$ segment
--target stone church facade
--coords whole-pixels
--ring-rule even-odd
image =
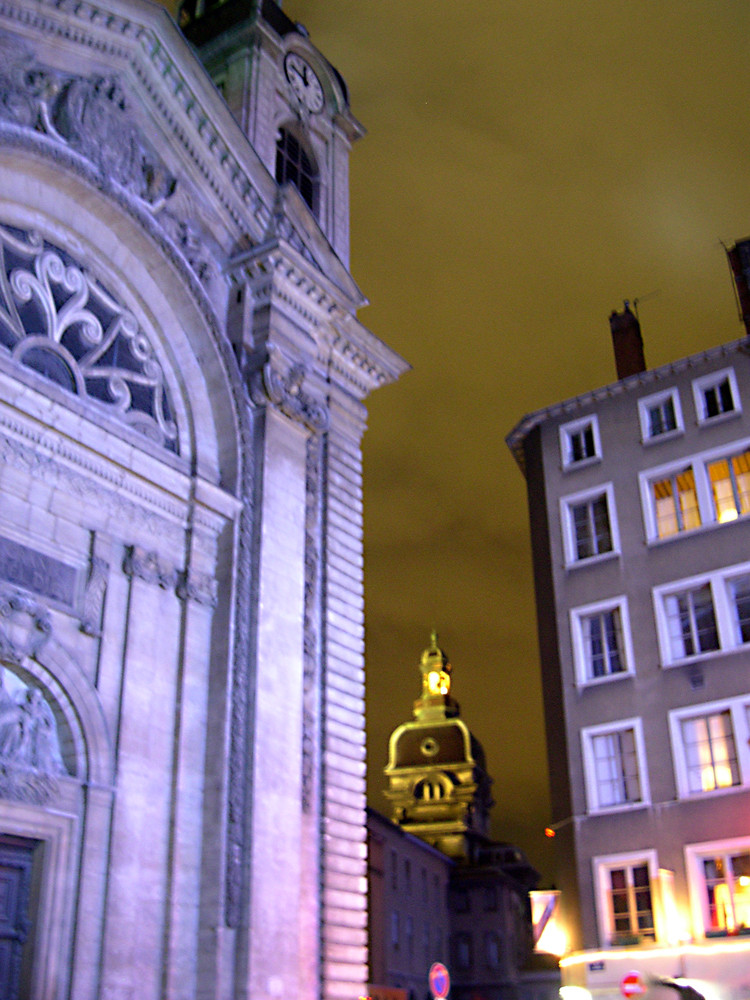
[[[367,979],[361,455],[366,395],[402,374],[406,364],[356,320],[364,299],[348,271],[348,153],[361,128],[351,114],[342,78],[272,2],[210,4],[186,10],[188,42],[163,9],[144,0],[1,0],[0,5],[0,895],[0,994],[11,997],[88,1000],[357,997]]]

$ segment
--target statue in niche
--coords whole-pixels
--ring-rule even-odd
[[[38,688],[24,687],[13,697],[0,680],[0,762],[51,775],[57,775],[66,773],[60,750],[56,723],[51,709]]]

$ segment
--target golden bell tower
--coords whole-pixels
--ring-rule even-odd
[[[397,727],[390,737],[388,763],[384,772],[388,782],[387,796],[393,804],[393,820],[405,830],[419,837],[455,859],[472,860],[478,847],[487,841],[489,810],[493,804],[490,791],[491,779],[486,772],[484,750],[460,718],[460,707],[451,694],[452,668],[447,656],[439,646],[437,634],[433,630],[429,645],[422,654],[419,666],[422,679],[422,691],[413,708],[414,719]]]

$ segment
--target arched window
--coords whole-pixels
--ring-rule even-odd
[[[279,134],[276,149],[276,179],[279,184],[290,182],[295,186],[306,203],[312,211],[316,211],[317,185],[317,172],[312,157],[297,136],[287,129],[281,128]]]

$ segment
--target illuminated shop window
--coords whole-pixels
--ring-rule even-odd
[[[750,927],[750,838],[740,838],[734,840],[688,845],[685,850],[696,931],[705,935],[731,934]]]

